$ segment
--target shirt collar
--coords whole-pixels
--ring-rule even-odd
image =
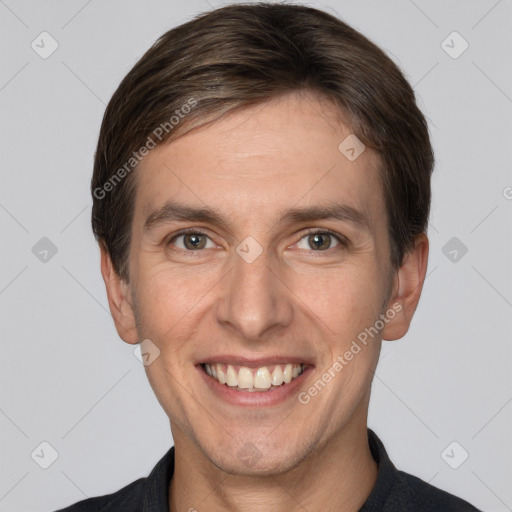
[[[158,462],[146,479],[143,496],[143,503],[142,512],[169,512],[169,485],[174,472],[174,445],[167,452]],[[390,493],[397,470],[391,461],[382,443],[375,433],[370,429],[368,429],[368,436],[369,444],[372,455],[378,466],[378,473],[376,481],[371,493],[359,512],[370,512],[382,510],[382,504],[386,502],[387,498]]]
[[[169,512],[169,485],[174,472],[174,465],[175,455],[173,446],[167,452],[158,462],[149,475],[146,480],[143,496],[142,512]]]
[[[368,429],[368,439],[371,453],[378,466],[378,473],[376,481],[372,490],[366,501],[358,512],[375,512],[383,510],[383,504],[387,502],[388,497],[390,494],[398,471],[390,459],[383,444],[376,434],[370,429]]]

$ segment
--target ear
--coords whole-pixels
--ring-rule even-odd
[[[131,295],[129,285],[119,277],[113,266],[111,258],[105,246],[100,242],[101,260],[101,272],[105,283],[109,306],[115,325],[117,331],[121,339],[127,343],[132,344],[138,343],[136,324]]]
[[[404,257],[403,263],[398,270],[394,278],[393,287],[388,304],[388,310],[396,311],[396,315],[386,323],[382,333],[382,340],[394,340],[402,338],[408,330],[420,298],[426,273],[428,261],[429,243],[426,233],[422,233],[416,237],[414,247]]]

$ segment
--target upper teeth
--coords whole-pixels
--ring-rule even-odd
[[[264,366],[257,369],[251,369],[247,367],[236,367],[229,365],[219,363],[217,364],[205,364],[206,373],[221,383],[232,387],[236,387],[244,389],[268,389],[272,386],[278,386],[289,382],[303,373],[305,368],[304,364],[297,364],[275,365],[273,368]]]

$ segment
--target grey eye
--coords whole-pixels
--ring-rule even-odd
[[[327,232],[317,232],[315,233],[311,233],[305,236],[300,240],[298,244],[298,248],[302,249],[311,250],[326,250],[332,248],[340,243],[335,236]]]
[[[186,233],[176,236],[171,242],[179,248],[184,250],[188,250],[192,251],[197,250],[208,248],[207,243],[209,239],[207,235],[197,232],[199,233]],[[210,239],[210,247],[214,246]]]

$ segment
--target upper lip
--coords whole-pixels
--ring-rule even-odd
[[[289,363],[296,364],[312,365],[311,361],[305,358],[293,356],[280,355],[256,358],[251,358],[239,356],[227,355],[215,355],[201,361],[200,364],[208,364],[225,363],[234,366],[242,366],[250,368],[259,368],[265,366],[270,366],[280,364],[285,364]]]

